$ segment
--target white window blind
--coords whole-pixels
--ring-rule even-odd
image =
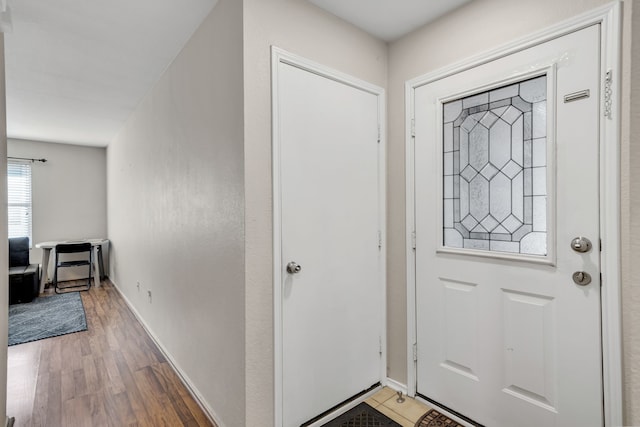
[[[32,223],[32,195],[31,172],[31,163],[8,161],[8,175],[8,237],[21,237],[28,236],[31,243]]]

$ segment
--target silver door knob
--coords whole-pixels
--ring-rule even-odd
[[[302,267],[295,262],[292,261],[287,264],[286,269],[288,273],[293,274],[299,273],[302,269]]]
[[[574,238],[571,242],[571,248],[575,251],[581,253],[585,253],[591,250],[592,246],[591,242],[588,238],[579,236],[581,237],[579,237]]]
[[[572,275],[574,283],[581,286],[585,286],[591,283],[592,279],[590,274],[586,272],[580,271],[573,273],[573,275]]]

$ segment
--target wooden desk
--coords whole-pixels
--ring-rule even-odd
[[[86,243],[88,242],[92,244],[93,256],[93,271],[94,283],[96,287],[100,287],[100,280],[101,274],[98,256],[98,248],[109,241],[108,239],[86,239],[82,240],[50,241],[37,243],[34,247],[42,249],[42,273],[39,292],[42,294],[49,279],[48,274],[48,266],[51,252],[58,243]]]

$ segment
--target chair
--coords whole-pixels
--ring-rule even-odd
[[[31,302],[38,293],[39,287],[39,264],[30,264],[29,259],[29,237],[9,238],[9,304],[24,303]]]
[[[90,290],[92,278],[92,248],[91,243],[66,243],[64,244],[57,244],[55,248],[56,252],[55,259],[55,268],[53,281],[56,293],[61,293],[75,291],[85,291]],[[58,282],[58,269],[69,267],[77,267],[79,266],[88,266],[89,272],[86,286],[82,285],[60,286]],[[81,259],[62,261],[60,259],[60,254],[75,254],[79,256],[81,254],[87,254]]]

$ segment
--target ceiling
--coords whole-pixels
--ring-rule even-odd
[[[179,52],[218,0],[121,0],[99,1],[75,0],[9,0],[13,30],[5,34],[5,57],[8,137],[13,138],[102,146],[106,146],[116,135],[131,113]]]
[[[8,0],[12,18],[12,31],[5,33],[7,131],[10,138],[67,143],[104,147],[115,137],[138,104],[163,73],[214,6],[218,0],[114,0],[107,1],[82,0]],[[469,1],[465,0],[308,0],[318,6],[348,21],[381,39],[391,41]]]
[[[313,4],[351,23],[376,37],[389,42],[395,40],[412,31],[467,3],[472,0],[308,0]]]

